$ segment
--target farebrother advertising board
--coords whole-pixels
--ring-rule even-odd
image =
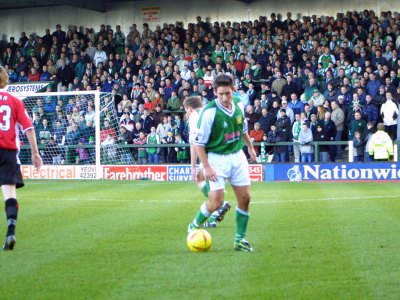
[[[102,179],[113,180],[134,180],[147,179],[157,181],[191,181],[191,165],[106,165],[108,166],[103,166]],[[21,165],[22,174],[24,179],[98,179],[96,167],[93,165],[82,166],[70,165],[44,165],[38,173],[32,165]],[[262,165],[252,164],[254,165],[249,165],[249,173],[251,181],[263,181],[263,169]]]
[[[331,164],[271,164],[265,165],[265,171],[264,175],[265,181],[357,181],[380,180],[387,181],[400,180],[400,163],[361,163],[337,164],[333,163]]]

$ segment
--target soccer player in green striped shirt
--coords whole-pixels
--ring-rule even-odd
[[[222,205],[224,198],[225,181],[229,180],[237,199],[236,216],[236,237],[234,241],[234,249],[246,252],[253,252],[253,249],[245,238],[249,217],[250,189],[250,180],[247,159],[242,149],[246,143],[251,161],[256,161],[256,154],[248,134],[247,121],[244,115],[244,109],[240,99],[233,96],[234,89],[232,76],[223,74],[216,77],[214,84],[214,92],[218,98],[209,103],[201,112],[195,134],[195,148],[198,156],[203,165],[205,178],[210,181],[210,190],[208,200],[202,204],[193,222],[189,224],[188,231],[198,228],[205,222],[210,215]]]

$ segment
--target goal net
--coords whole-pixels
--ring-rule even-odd
[[[96,177],[100,179],[101,170],[100,165],[128,165],[134,163],[132,149],[127,147],[119,123],[119,119],[113,94],[91,91],[87,92],[64,92],[25,94],[17,95],[23,101],[27,111],[32,119],[41,155],[43,159],[44,165],[88,165],[96,166]],[[22,166],[31,164],[31,155],[29,145],[25,135],[20,134],[21,145],[20,158]]]

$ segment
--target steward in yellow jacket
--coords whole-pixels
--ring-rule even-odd
[[[390,137],[384,130],[384,126],[381,122],[377,126],[378,131],[374,134],[371,137],[371,139],[369,145],[369,154],[370,156],[374,155],[374,160],[388,160],[389,157],[393,156],[393,143]]]

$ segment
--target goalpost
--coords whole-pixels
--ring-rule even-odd
[[[161,164],[137,164],[135,157],[140,157],[145,152],[148,145],[127,145],[123,137],[124,130],[120,125],[121,112],[117,112],[114,96],[109,93],[102,93],[98,91],[79,91],[77,92],[63,92],[16,94],[18,98],[22,100],[30,117],[32,118],[40,152],[44,162],[40,172],[35,172],[31,162],[31,156],[30,147],[24,134],[20,132],[20,151],[21,169],[23,177],[28,179],[71,179],[140,180],[148,179],[156,181],[191,181],[191,165],[185,164]],[[250,165],[249,169],[252,180],[262,181],[263,168],[258,165]],[[160,148],[178,146],[174,144],[160,144]]]
[[[98,91],[80,91],[76,92],[63,92],[18,94],[17,97],[22,100],[29,115],[32,119],[41,155],[44,162],[44,170],[48,172],[56,172],[61,169],[65,172],[79,172],[76,177],[84,179],[102,179],[103,165],[136,165],[131,147],[126,147],[119,126],[119,119],[113,95],[109,93],[102,93]],[[30,149],[25,136],[21,133],[19,138],[21,142],[20,158],[22,166],[24,172],[32,173]]]

